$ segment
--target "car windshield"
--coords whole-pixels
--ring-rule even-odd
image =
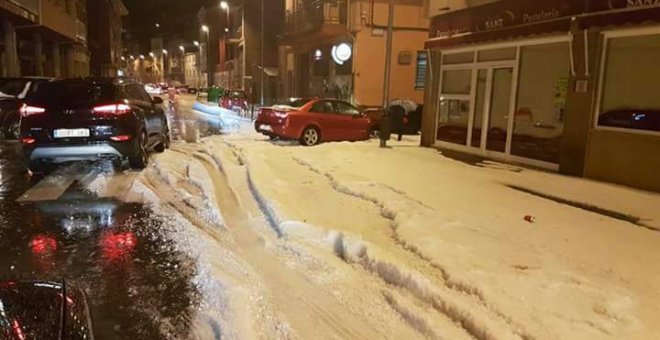
[[[0,79],[0,97],[16,97],[20,95],[24,91],[25,87],[29,80],[23,79]]]
[[[293,107],[301,107],[308,103],[311,100],[307,99],[290,99],[288,103],[286,105]]]
[[[100,102],[108,102],[112,101],[115,91],[113,85],[109,84],[86,82],[74,82],[60,81],[43,84],[36,92],[28,96],[28,101],[33,103],[51,107],[87,107]]]

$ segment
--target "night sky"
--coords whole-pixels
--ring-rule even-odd
[[[129,11],[129,16],[125,18],[124,25],[125,30],[131,40],[137,40],[145,44],[153,37],[162,36],[166,39],[182,39],[187,41],[196,39],[198,35],[198,24],[196,16],[199,9],[204,5],[209,5],[213,3],[219,3],[219,0],[214,1],[204,0],[122,0]],[[159,28],[154,25],[157,23],[161,24]]]

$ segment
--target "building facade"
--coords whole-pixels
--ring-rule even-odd
[[[62,77],[85,76],[89,74],[89,54],[86,46],[87,40],[87,16],[85,0],[0,0],[0,19],[2,23],[2,38],[0,42],[0,70],[5,77],[18,76],[39,76]]]
[[[90,74],[94,76],[112,77],[118,75],[118,71],[126,67],[126,57],[122,60],[123,49],[122,40],[122,17],[128,15],[128,11],[121,0],[93,0],[87,2],[88,26],[88,45],[90,53]]]
[[[557,0],[541,1],[503,0],[437,15],[432,20],[428,39],[425,45],[430,54],[421,144],[465,152],[506,161],[517,162],[554,170],[567,174],[591,178],[660,192],[660,180],[657,175],[660,164],[660,98],[655,92],[655,84],[660,74],[660,4],[656,1],[597,0],[583,1]]]
[[[202,56],[202,72],[207,73],[207,80],[209,84],[217,85],[224,88],[241,89],[245,90],[251,102],[259,103],[263,100],[265,104],[271,103],[277,98],[278,70],[278,37],[281,31],[284,9],[283,0],[266,0],[262,1],[227,1],[227,9],[218,8],[217,4],[201,9],[198,15],[200,26],[205,25],[209,28],[209,32],[201,31],[199,39],[204,49]]]
[[[280,72],[284,97],[305,96],[332,97],[349,100],[357,104],[368,106],[381,106],[384,101],[384,79],[389,1],[365,1],[324,0],[318,1],[286,0],[287,15],[284,36],[280,50]],[[396,0],[394,21],[390,89],[387,95],[390,99],[405,98],[421,103],[424,95],[426,63],[426,53],[423,48],[428,29],[427,4],[421,0]]]
[[[184,83],[190,86],[195,88],[200,87],[207,87],[206,81],[202,77],[199,67],[199,53],[186,53],[183,59],[184,79]]]

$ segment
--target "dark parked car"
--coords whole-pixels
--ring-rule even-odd
[[[21,78],[0,78],[0,138],[11,139],[18,139],[20,131],[20,117],[19,110],[25,97],[30,94],[36,91],[41,84],[51,81],[53,78],[29,77]]]
[[[44,84],[34,93],[26,98],[25,104],[21,107],[21,142],[32,171],[41,172],[46,164],[70,161],[103,158],[110,159],[119,164],[127,158],[132,168],[144,168],[148,161],[148,152],[152,150],[161,152],[168,148],[170,143],[168,123],[161,105],[163,101],[160,97],[151,98],[142,85],[130,80],[119,78],[102,78],[100,79],[76,79],[55,81]]]
[[[41,281],[28,282],[16,281],[0,282],[0,335],[1,339],[93,339],[91,319],[85,295],[82,290],[66,283]]]
[[[660,131],[660,109],[655,110],[633,109],[618,109],[606,112],[600,115],[598,122],[600,126],[651,131]]]

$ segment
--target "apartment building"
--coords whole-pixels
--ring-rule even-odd
[[[406,98],[421,103],[424,97],[426,58],[424,43],[428,36],[427,2],[420,0],[395,0],[391,58],[391,84],[389,93],[384,94],[384,82],[389,1],[379,0],[287,0],[285,4],[286,12],[285,30],[280,51],[280,67],[282,93],[287,97],[303,96],[334,97],[352,101],[357,104],[368,106],[379,106],[383,104],[385,94],[389,99]]]
[[[87,41],[87,21],[86,0],[0,0],[0,18],[2,22],[2,38],[0,42],[0,70],[3,76],[41,76],[62,77],[85,76],[89,74],[89,57],[86,45]]]
[[[200,31],[199,39],[203,46],[209,45],[203,52],[202,69],[207,75],[208,83],[227,88],[240,89],[245,90],[252,102],[272,103],[277,98],[278,70],[278,38],[281,32],[284,13],[284,0],[245,1],[229,0],[226,8],[219,8],[217,4],[201,9],[198,17],[200,25],[205,25],[210,28],[208,32]]]
[[[126,56],[123,61],[121,58],[123,53],[122,42],[122,17],[128,15],[128,11],[121,0],[88,0],[87,5],[87,11],[89,20],[88,31],[88,43],[90,54],[90,74],[94,76],[105,76],[110,77],[118,75],[118,71],[126,66]]]
[[[431,52],[423,122],[422,144],[474,154],[505,161],[527,164],[567,174],[586,177],[659,192],[660,146],[660,98],[657,94],[657,81],[660,77],[660,4],[656,1],[598,0],[549,0],[545,1],[501,0],[472,6],[464,1],[438,1],[429,9],[434,11],[425,47]]]

